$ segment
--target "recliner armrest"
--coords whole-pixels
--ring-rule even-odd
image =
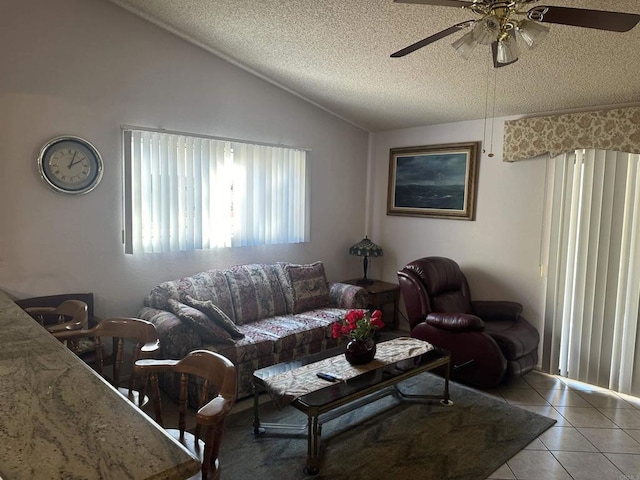
[[[513,321],[517,320],[521,315],[523,308],[521,304],[517,302],[507,301],[471,301],[474,314],[486,321],[505,321],[503,320]]]
[[[425,322],[432,326],[443,330],[455,332],[470,332],[474,331],[479,332],[484,331],[485,327],[483,320],[477,316],[469,314],[457,313],[431,313],[426,316]]]

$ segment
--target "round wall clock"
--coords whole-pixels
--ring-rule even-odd
[[[97,186],[103,176],[103,164],[101,156],[95,147],[89,142],[81,138],[67,135],[54,138],[46,143],[42,148],[38,157],[38,169],[43,180],[56,191],[68,194],[84,194],[89,192]]]

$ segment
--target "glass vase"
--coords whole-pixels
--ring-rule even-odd
[[[345,351],[345,359],[352,365],[360,365],[368,363],[374,359],[376,352],[376,344],[373,338],[369,338],[362,340],[352,339],[346,344]]]

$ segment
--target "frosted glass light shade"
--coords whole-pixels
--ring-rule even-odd
[[[529,48],[533,48],[539,44],[548,35],[550,28],[540,23],[526,19],[520,22],[517,26],[517,30],[520,36]]]
[[[497,63],[508,64],[513,62],[518,59],[518,48],[515,36],[511,32],[508,36],[503,39],[498,41],[496,59]]]
[[[475,40],[480,44],[485,45],[489,45],[494,42],[495,42],[500,32],[500,22],[495,18],[491,16],[487,16],[480,21],[474,26],[473,32]]]
[[[478,44],[478,43],[474,37],[474,30],[470,31],[454,42],[453,41],[452,45],[456,50],[465,60],[468,59],[472,52]]]

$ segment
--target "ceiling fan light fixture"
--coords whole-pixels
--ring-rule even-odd
[[[486,45],[493,43],[499,34],[501,29],[499,20],[492,16],[487,16],[477,22],[472,31],[475,39],[479,44]]]
[[[508,35],[498,41],[497,46],[496,62],[500,64],[509,64],[515,62],[518,58],[519,51],[515,36],[510,32]]]
[[[533,48],[546,38],[550,30],[550,28],[536,21],[526,19],[518,22],[516,29],[522,39],[529,48]]]
[[[466,60],[468,59],[475,48],[478,44],[474,36],[473,30],[471,30],[457,40],[451,44],[461,56],[463,58]]]

